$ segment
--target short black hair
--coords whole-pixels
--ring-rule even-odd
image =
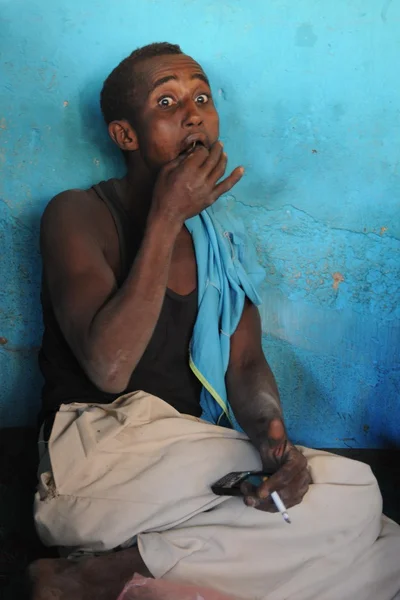
[[[150,44],[137,49],[121,62],[111,73],[104,82],[100,98],[101,110],[107,125],[115,120],[127,119],[130,124],[134,125],[135,101],[134,103],[135,81],[135,68],[138,63],[144,60],[158,56],[183,54],[179,45],[171,44],[167,42],[159,42]]]

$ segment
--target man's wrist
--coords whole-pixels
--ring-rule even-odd
[[[286,430],[282,418],[273,418],[266,429],[264,435],[260,436],[258,442],[258,448],[262,462],[267,464],[273,460],[280,461],[286,452],[289,441],[288,440]]]
[[[168,239],[174,243],[179,233],[182,228],[183,224],[179,219],[171,217],[173,215],[167,215],[165,212],[155,211],[150,211],[147,223],[147,233],[153,233],[157,236]]]

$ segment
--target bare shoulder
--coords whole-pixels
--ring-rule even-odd
[[[40,232],[42,251],[50,244],[51,249],[60,244],[65,244],[78,239],[90,241],[103,249],[112,245],[115,235],[115,227],[110,213],[106,205],[102,202],[93,189],[84,190],[72,189],[60,193],[51,200],[44,211],[41,221],[41,232]]]
[[[65,229],[70,227],[75,229],[77,225],[82,224],[89,225],[95,223],[100,218],[102,211],[102,203],[96,200],[96,195],[94,191],[90,189],[89,190],[71,189],[62,192],[54,197],[48,204],[43,214],[41,221],[41,228],[42,234],[47,232],[48,229],[53,227]]]
[[[60,193],[51,200],[44,211],[41,222],[40,243],[42,259],[45,272],[54,271],[54,278],[65,277],[65,270],[86,270],[95,264],[98,270],[104,269],[106,263],[117,274],[119,267],[119,246],[114,221],[105,203],[101,200],[93,189],[86,190],[72,189]]]

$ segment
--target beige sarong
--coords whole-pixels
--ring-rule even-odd
[[[209,487],[221,477],[232,471],[260,469],[260,458],[245,435],[181,414],[160,399],[140,391],[121,397],[111,405],[70,404],[62,406],[56,418],[49,444],[50,466],[41,473],[35,501],[35,520],[39,535],[45,544],[94,551],[105,551],[131,543],[136,537],[142,558],[154,576],[202,584],[246,599],[291,600],[391,600],[400,597],[400,527],[381,515],[381,497],[375,478],[367,465],[323,452],[303,448],[314,481],[300,506],[290,509],[291,525],[286,524],[279,514],[264,513],[245,506],[241,498],[216,497]]]

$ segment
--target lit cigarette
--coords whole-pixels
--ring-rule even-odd
[[[282,515],[282,516],[285,521],[286,522],[290,524],[291,522],[285,506],[278,493],[274,491],[274,492],[271,493],[271,497],[275,505],[278,510]]]

